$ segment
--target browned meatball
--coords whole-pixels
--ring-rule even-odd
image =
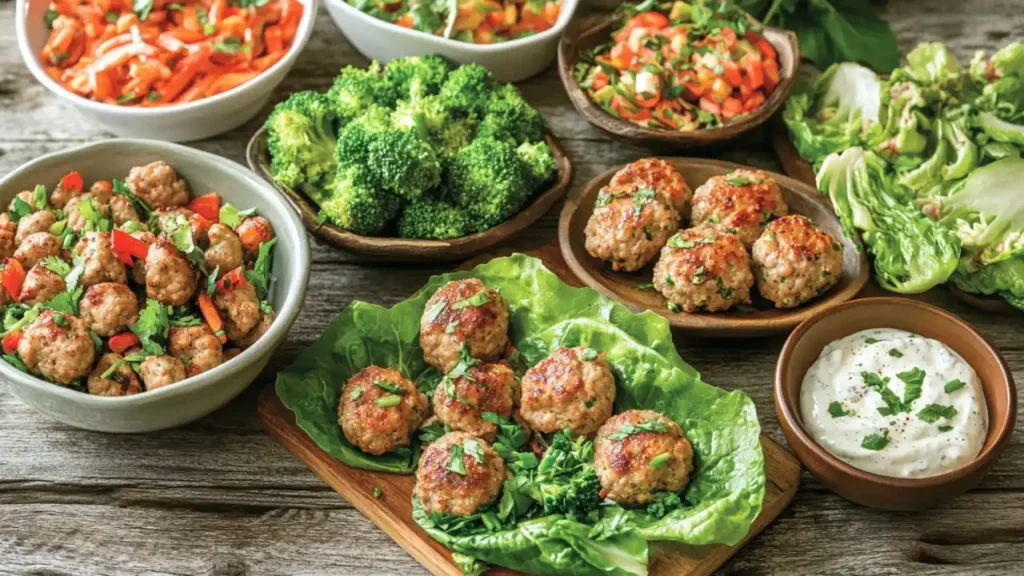
[[[589,348],[557,348],[548,358],[528,370],[521,380],[520,414],[533,430],[545,433],[553,433],[569,428],[573,436],[593,434],[611,414],[616,392],[614,377],[609,366],[600,354]]]
[[[157,300],[162,304],[167,305],[180,306],[188,302],[196,290],[198,282],[198,273],[191,267],[187,257],[170,242],[166,240],[160,240],[150,246],[145,263],[146,274],[145,279],[147,296]]]
[[[179,359],[165,355],[147,357],[140,365],[139,372],[147,391],[151,391],[186,379],[186,370],[184,365]]]
[[[33,266],[27,273],[23,283],[19,301],[28,305],[33,305],[49,301],[66,289],[65,281],[60,275],[47,268],[44,262],[40,262]]]
[[[16,236],[17,224],[11,221],[7,213],[0,213],[0,259],[12,257],[16,248],[16,244],[15,240]]]
[[[694,195],[691,216],[691,225],[707,222],[721,225],[736,234],[748,249],[759,236],[766,223],[775,217],[787,215],[788,209],[776,181],[759,170],[740,169],[725,175],[713,177],[697,189]]]
[[[237,230],[247,257],[251,260],[256,258],[260,244],[269,242],[275,237],[273,229],[269,221],[265,218],[261,216],[252,216],[244,220],[239,226]]]
[[[595,442],[595,454],[594,465],[606,497],[619,503],[634,504],[644,504],[653,500],[659,491],[680,492],[687,486],[693,461],[693,450],[678,423],[652,410],[629,410],[610,418],[599,430]]]
[[[465,375],[455,378],[447,377],[435,388],[433,396],[433,407],[435,415],[445,424],[455,430],[464,431],[493,442],[498,430],[497,424],[483,420],[483,412],[490,412],[506,418],[512,418],[514,403],[517,397],[517,385],[513,371],[505,365],[481,363],[470,368]]]
[[[259,323],[262,314],[254,286],[246,282],[226,289],[218,289],[213,295],[213,301],[224,322],[224,328],[227,338],[234,340],[241,339]]]
[[[87,382],[89,394],[104,396],[122,396],[136,394],[142,392],[142,386],[139,378],[129,364],[121,363],[109,376],[103,376],[106,371],[122,360],[122,355],[115,353],[108,353],[101,357],[95,368],[89,376]]]
[[[419,340],[426,362],[445,373],[451,370],[459,361],[463,346],[467,343],[470,356],[485,361],[495,361],[500,357],[508,341],[508,303],[498,292],[488,287],[478,278],[451,281],[438,289],[426,303],[424,314],[421,320]]]
[[[85,292],[79,304],[81,320],[101,337],[109,337],[124,331],[130,325],[138,321],[139,309],[138,299],[126,284],[101,283],[89,287]]]
[[[71,315],[49,309],[43,309],[36,320],[29,324],[24,330],[17,347],[18,355],[30,371],[56,383],[66,385],[89,374],[95,357],[95,346],[86,326],[78,319]]]
[[[221,341],[205,323],[196,326],[182,327],[171,327],[169,338],[169,350],[171,354],[179,359],[186,367],[187,375],[191,377],[202,373],[222,364],[224,361]]]
[[[484,440],[464,432],[449,432],[423,449],[416,474],[415,497],[420,501],[425,512],[468,516],[494,501],[500,493],[506,474],[504,459]],[[453,471],[453,462],[459,467]]]
[[[87,232],[75,246],[75,251],[84,263],[84,268],[79,281],[80,285],[86,287],[105,282],[119,283],[123,284],[128,280],[124,264],[120,261],[114,252],[110,233]]]
[[[725,231],[720,225],[704,224],[697,227],[682,231],[668,242],[654,270],[653,287],[669,300],[669,308],[690,313],[699,311],[708,312],[724,311],[739,303],[750,303],[750,290],[754,282],[747,253],[737,236]]]
[[[183,206],[189,202],[189,193],[186,181],[178,176],[174,168],[165,162],[157,161],[144,166],[135,167],[131,169],[126,181],[132,192],[151,205],[158,208]]]
[[[129,271],[129,274],[132,281],[141,286],[144,286],[146,282],[146,273],[145,260],[141,259],[134,259],[133,264]],[[144,242],[151,245],[157,241],[157,237],[151,232],[147,230],[137,230],[130,233],[131,236]]]
[[[338,412],[339,424],[346,439],[362,451],[376,455],[391,452],[400,447],[409,447],[414,432],[427,417],[428,403],[425,394],[419,392],[413,383],[396,370],[371,365],[354,374],[343,387],[339,401]]]
[[[842,274],[843,246],[834,238],[820,229],[809,219],[801,215],[788,215],[771,222],[762,235],[755,243],[752,250],[752,261],[759,292],[779,308],[795,307],[825,292],[838,282]]]
[[[692,192],[681,174],[670,164],[664,160],[657,158],[644,158],[631,163],[616,172],[609,183],[609,187],[648,187],[654,189],[662,201],[673,208],[681,215],[688,214]]]
[[[243,266],[243,248],[238,236],[227,225],[216,223],[211,226],[208,232],[208,247],[205,252],[205,264],[208,271],[212,271],[218,268],[222,274]]]
[[[269,330],[275,318],[274,311],[263,313],[259,322],[256,326],[242,337],[234,340],[234,343],[243,349],[250,347]]]
[[[95,197],[92,193],[87,193],[71,198],[65,209],[68,227],[77,233],[81,233],[88,230],[96,230],[95,224],[91,218],[105,218],[109,217],[109,208],[108,204]],[[83,206],[90,206],[85,210]]]
[[[629,272],[639,270],[651,262],[671,235],[679,229],[681,218],[676,210],[658,199],[654,189],[627,187],[623,188],[605,188],[599,193],[594,210],[585,228],[585,248],[591,256],[609,262],[614,270]]]
[[[56,217],[53,212],[47,211],[38,211],[21,218],[17,224],[16,243],[20,245],[26,237],[32,234],[42,232],[49,232],[51,227],[56,221]]]
[[[34,192],[30,190],[23,190],[16,195],[9,204],[8,209],[9,212],[15,210],[15,199],[19,199],[31,206],[33,202]]]
[[[27,237],[21,242],[14,254],[14,258],[21,262],[23,268],[28,269],[34,266],[48,256],[59,256],[61,252],[61,242],[59,238],[47,232],[38,232]]]
[[[58,185],[50,195],[49,200],[50,205],[59,209],[63,209],[71,198],[75,197],[84,191],[80,188],[65,189]]]
[[[100,180],[93,183],[88,192],[95,200],[95,201],[104,206],[108,205],[111,201],[113,196],[113,185],[111,181],[105,180]]]
[[[133,202],[128,197],[118,195],[112,197],[109,204],[109,212],[114,226],[120,226],[129,221],[139,222],[140,218]]]

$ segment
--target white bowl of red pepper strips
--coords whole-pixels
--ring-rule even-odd
[[[13,393],[48,416],[76,427],[113,432],[139,432],[176,426],[206,415],[232,399],[254,380],[288,332],[304,299],[309,270],[309,249],[304,228],[282,197],[260,178],[231,161],[178,145],[142,140],[111,140],[45,156],[21,167],[0,181],[0,200],[8,209],[0,215],[0,300],[3,304],[0,377]]]
[[[614,136],[636,143],[657,146],[694,147],[726,141],[763,123],[779,108],[794,83],[800,53],[794,33],[763,26],[734,5],[676,1],[621,5],[611,20],[573,36],[566,34],[559,47],[560,73],[574,106],[591,122]]]

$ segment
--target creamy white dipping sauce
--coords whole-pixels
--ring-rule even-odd
[[[805,428],[814,440],[832,454],[859,469],[890,477],[918,478],[938,475],[965,466],[980,453],[987,435],[988,411],[980,381],[972,368],[956,353],[940,342],[899,330],[875,329],[860,332],[828,344],[806,374],[801,388],[800,407]],[[914,388],[920,383],[920,396],[914,399]]]

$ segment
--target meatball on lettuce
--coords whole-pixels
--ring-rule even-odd
[[[338,410],[339,423],[346,439],[361,450],[370,454],[379,455],[410,447],[414,432],[427,417],[428,404],[426,395],[418,391],[414,384],[396,370],[372,365],[359,371],[346,382],[341,394]]]
[[[547,433],[569,430],[573,436],[593,434],[611,414],[616,392],[615,380],[609,366],[596,350],[581,348],[559,348],[526,372],[521,382],[521,415],[532,430]]]
[[[419,342],[426,362],[443,373],[450,371],[459,361],[464,347],[468,348],[469,357],[489,362],[499,359],[507,345],[508,307],[504,298],[495,290],[484,285],[480,280],[471,278],[448,283],[435,292],[428,302],[420,322]]]

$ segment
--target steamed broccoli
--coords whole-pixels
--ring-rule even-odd
[[[676,509],[682,507],[683,503],[679,495],[673,492],[663,491],[658,493],[654,500],[649,503],[646,507],[647,514],[659,519]]]
[[[455,112],[467,115],[472,114],[482,116],[495,88],[495,82],[490,72],[481,65],[474,63],[465,65],[451,72],[441,89],[440,96],[446,107]]]
[[[380,132],[391,128],[390,111],[382,106],[372,105],[367,108],[363,114],[345,126],[340,132],[335,153],[335,157],[338,165],[357,165],[366,166],[368,159],[368,150],[370,143]]]
[[[347,166],[339,168],[335,177],[328,190],[330,197],[321,203],[320,216],[344,229],[359,234],[376,234],[381,232],[396,215],[400,207],[400,200],[392,195],[375,189],[365,169],[359,166]]]
[[[444,157],[449,157],[453,156],[461,149],[468,145],[474,137],[475,127],[471,121],[463,119],[464,120],[452,120],[446,123],[434,139],[439,156]]]
[[[537,469],[533,487],[534,494],[540,498],[545,514],[570,514],[581,517],[597,507],[601,500],[599,493],[601,489],[600,482],[593,465],[594,446],[592,441],[583,436],[573,440],[568,429],[554,434],[550,445]]]
[[[362,69],[351,66],[344,67],[327,93],[340,120],[346,123],[359,116],[373,104],[390,107],[395,103],[396,96],[390,85],[385,80],[381,73],[381,67],[377,62],[373,62],[368,69]]]
[[[532,188],[535,190],[550,178],[555,172],[556,168],[555,161],[546,143],[542,142],[531,143],[527,142],[520,145],[517,149],[517,153],[522,161],[529,171],[531,180],[533,184]]]
[[[516,144],[539,141],[543,140],[545,124],[541,116],[519,93],[512,85],[506,85],[491,95],[484,109],[484,114],[478,127],[477,136],[489,136],[499,139],[511,139]]]
[[[417,199],[427,191],[439,186],[441,169],[439,160],[434,150],[427,142],[410,132],[392,128],[374,134],[370,139],[367,151],[367,160],[370,172],[378,186],[399,196],[411,200]]]
[[[530,194],[530,175],[526,167],[517,154],[515,146],[506,141],[486,137],[477,139],[457,152],[448,165],[447,191],[456,205],[466,209],[474,220],[474,231],[484,230],[502,222],[520,210]]]
[[[407,99],[430,95],[435,95],[439,93],[452,67],[443,57],[435,55],[417,56],[395,59],[388,63],[384,72],[384,77],[393,93],[400,99]]]
[[[391,117],[393,123],[397,128],[415,131],[422,139],[429,139],[443,130],[449,119],[448,113],[437,96],[426,96],[399,101]]]
[[[471,221],[467,212],[446,202],[424,198],[406,204],[398,224],[399,236],[406,238],[448,239],[466,236],[471,228]]]
[[[333,174],[336,165],[334,153],[336,141],[334,125],[335,115],[326,96],[312,91],[296,93],[276,106],[266,123],[268,134],[268,148],[271,160],[271,172],[280,184],[295,189],[301,189],[312,196]]]

